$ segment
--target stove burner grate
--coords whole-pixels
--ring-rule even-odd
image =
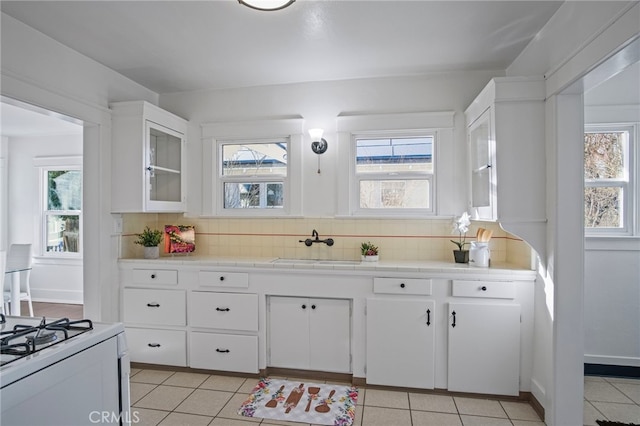
[[[39,325],[28,325],[18,324],[14,326],[12,330],[4,331],[0,332],[0,354],[5,355],[9,355],[14,357],[7,361],[1,360],[0,365],[3,365],[51,346],[93,329],[93,323],[88,319],[71,321],[67,318],[61,319],[49,322],[43,317]],[[0,321],[5,320],[4,315],[1,316]]]

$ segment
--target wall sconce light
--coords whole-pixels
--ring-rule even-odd
[[[308,130],[312,140],[311,147],[314,153],[319,154],[323,154],[328,149],[328,144],[326,140],[322,138],[323,134],[323,129],[317,128],[313,129]]]
[[[289,6],[295,2],[295,0],[238,0],[239,3],[253,9],[263,11],[274,11],[283,9]]]

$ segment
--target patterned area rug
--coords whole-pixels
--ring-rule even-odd
[[[259,381],[248,398],[238,410],[238,414],[248,417],[264,418],[315,424],[343,426],[350,426],[355,416],[355,408],[358,396],[358,389],[350,386],[312,383],[308,382],[297,382],[266,378]]]
[[[623,423],[615,421],[600,420],[596,420],[596,423],[600,426],[640,426],[634,423]]]

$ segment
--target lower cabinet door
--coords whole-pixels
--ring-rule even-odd
[[[214,370],[253,373],[258,373],[258,336],[231,335],[201,332],[190,332],[190,367]]]
[[[435,381],[434,377],[435,365],[435,302],[431,300],[385,299],[367,299],[367,325],[366,378],[367,384],[372,384],[433,389]]]
[[[506,395],[519,395],[520,348],[520,305],[480,303],[449,303],[448,342],[448,389],[452,391]]]
[[[131,361],[136,362],[155,364],[179,366],[187,366],[186,359],[186,332],[179,330],[166,330],[135,328],[128,328],[127,326],[126,331],[127,344],[130,352]]]

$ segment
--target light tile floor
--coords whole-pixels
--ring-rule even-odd
[[[147,370],[133,369],[131,383],[132,419],[138,425],[156,425],[167,426],[190,425],[232,426],[279,425],[302,425],[298,423],[248,418],[238,415],[237,410],[259,380],[255,378],[248,378],[157,370]],[[543,422],[528,403],[487,399],[372,389],[360,387],[354,426],[450,426],[543,426]],[[585,377],[585,406],[584,413],[585,425],[596,425],[595,420],[601,419],[640,423],[640,380]]]
[[[632,379],[605,377],[585,376],[584,393],[585,400],[584,407],[584,425],[593,426],[597,425],[596,420],[610,420],[625,423],[629,423],[640,424],[640,379]]]

